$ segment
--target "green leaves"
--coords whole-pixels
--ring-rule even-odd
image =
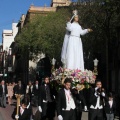
[[[16,40],[23,51],[26,50],[23,48],[29,47],[31,52],[32,52],[36,51],[36,47],[37,47],[37,52],[40,52],[41,50],[46,53],[50,55],[50,57],[54,57],[59,59],[60,57],[61,50],[62,46],[62,43],[64,38],[66,23],[66,19],[69,14],[68,10],[66,9],[62,9],[57,12],[52,12],[50,13],[46,16],[37,15],[28,23],[24,27],[19,35],[17,35]]]

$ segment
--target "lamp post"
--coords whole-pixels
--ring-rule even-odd
[[[97,58],[96,57],[94,61],[93,59],[94,65],[94,70],[93,71],[95,75],[98,75],[98,71],[97,68],[99,60],[98,62]]]

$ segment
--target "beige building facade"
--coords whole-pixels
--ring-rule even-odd
[[[51,8],[52,7],[65,6],[69,6],[71,4],[71,0],[52,0]]]

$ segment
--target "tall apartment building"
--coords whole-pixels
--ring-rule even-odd
[[[12,23],[12,30],[3,30],[2,37],[3,51],[6,50],[4,51],[8,51],[11,44],[13,42],[16,35],[18,31],[17,23]]]

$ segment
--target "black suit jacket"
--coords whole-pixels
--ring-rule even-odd
[[[57,104],[56,107],[57,105],[57,114],[60,115],[62,114],[62,108],[66,109],[67,105],[66,107],[66,98],[64,88],[60,89],[60,91],[58,92],[57,101],[56,100]],[[72,92],[71,93],[72,95],[75,103],[76,105],[76,101],[72,93]]]
[[[82,111],[83,106],[87,106],[86,103],[86,101],[82,92],[83,91],[79,91],[78,95],[76,96],[78,96],[76,102],[77,106],[76,107],[78,106],[78,109]]]
[[[35,95],[33,96],[39,96],[39,94],[40,88],[38,84],[38,88],[37,90],[36,85],[34,85],[33,88],[33,92],[31,92]]]
[[[3,88],[1,84],[0,87],[0,98],[3,94]],[[5,84],[5,94],[8,94],[7,86]]]
[[[107,97],[105,100],[105,106],[104,107],[105,113],[109,114],[114,113],[115,113],[116,107],[116,103],[114,99],[113,98],[113,103],[111,109],[110,106],[109,101]]]
[[[95,107],[97,103],[97,97],[93,94],[95,94],[95,90],[96,89],[92,88],[90,90],[90,96],[89,100],[90,106],[93,105]],[[103,105],[104,107],[104,103],[103,100],[105,97],[104,98],[101,94],[100,97],[100,106]],[[106,94],[105,93],[105,95],[106,95]]]
[[[40,87],[39,100],[38,105],[41,106],[43,102],[43,100],[46,100],[46,94],[45,85],[44,85],[40,86]],[[50,85],[48,85],[50,90],[50,95],[53,102],[54,100],[53,94],[54,96],[52,89]]]
[[[31,113],[29,109],[25,108],[25,109],[22,115],[20,113],[20,106],[19,109],[19,116],[18,114],[19,118],[18,120],[30,120]],[[12,118],[15,119],[16,111],[17,108],[15,108],[12,115]]]
[[[16,85],[15,92],[15,94],[22,94],[20,95],[25,94],[25,89],[22,84],[20,88],[19,85]]]

